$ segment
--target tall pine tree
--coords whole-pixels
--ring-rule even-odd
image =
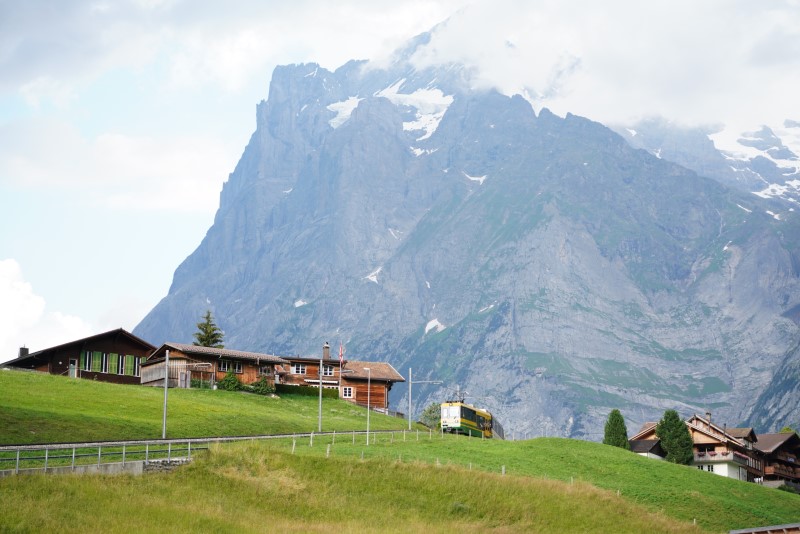
[[[675,463],[685,465],[691,464],[694,458],[693,445],[692,439],[687,426],[675,410],[666,410],[663,417],[656,426],[656,435],[660,439],[662,448],[667,452],[666,460]]]
[[[615,446],[629,450],[630,446],[628,439],[627,430],[622,413],[617,409],[613,409],[609,415],[605,425],[603,443],[609,445]]]
[[[215,324],[210,311],[208,309],[202,321],[196,324],[198,331],[193,335],[195,339],[193,345],[200,346],[218,348],[224,348],[223,341],[223,331]]]

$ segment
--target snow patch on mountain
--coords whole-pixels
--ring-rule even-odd
[[[386,98],[394,104],[400,106],[407,106],[415,109],[415,120],[402,123],[405,131],[424,131],[423,135],[415,139],[419,141],[427,139],[435,132],[442,118],[454,99],[452,95],[445,95],[439,88],[432,88],[418,89],[409,94],[399,92],[401,86],[405,83],[406,79],[402,78],[391,85],[375,93],[375,96]]]
[[[329,120],[330,126],[336,129],[349,119],[353,110],[357,107],[359,102],[364,99],[353,96],[346,100],[333,103],[327,106],[327,109],[336,113],[336,116]]]
[[[447,328],[435,318],[428,322],[425,328],[425,334],[428,334],[431,330],[435,330],[438,334]]]
[[[462,174],[467,178],[472,181],[478,182],[480,186],[481,185],[482,185],[488,175],[478,176],[471,176],[466,173],[466,172],[462,171]]]
[[[413,154],[418,157],[422,155],[428,155],[433,153],[437,151],[438,149],[439,148],[433,149],[422,149],[411,146],[410,149]]]
[[[308,302],[302,299],[299,299],[294,302],[294,307],[297,308],[304,306],[308,304]]]
[[[362,279],[365,279],[373,282],[377,284],[379,283],[378,280],[378,275],[382,270],[382,266],[380,266],[374,271]]]

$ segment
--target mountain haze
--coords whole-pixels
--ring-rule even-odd
[[[763,431],[800,421],[798,378],[800,245],[797,218],[790,210],[779,220],[765,212],[767,200],[637,148],[607,127],[578,116],[559,117],[542,108],[537,114],[523,97],[470,89],[462,65],[415,70],[407,60],[428,38],[423,34],[401,50],[387,68],[352,61],[332,73],[314,64],[282,66],[274,71],[267,100],[258,104],[256,129],[222,192],[214,223],[198,248],[177,268],[170,291],[134,331],[152,342],[189,340],[202,313],[211,308],[231,348],[281,354],[319,354],[322,343],[343,341],[351,358],[388,360],[404,374],[412,366],[415,378],[444,380],[444,386],[421,385],[414,388],[415,411],[451,395],[456,387],[468,392],[468,400],[496,411],[510,436],[541,433],[599,438],[607,412],[619,407],[632,428],[672,407],[686,414],[711,410],[716,420],[734,426],[757,420]],[[393,390],[393,402],[405,411],[405,386]]]

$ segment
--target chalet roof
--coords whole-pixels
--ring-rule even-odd
[[[90,345],[102,338],[117,336],[126,338],[135,344],[140,345],[142,349],[149,351],[155,351],[155,346],[127,331],[122,328],[116,329],[75,340],[27,354],[27,355],[11,360],[2,364],[2,366],[17,367],[27,367],[29,364],[47,357],[53,352],[67,349],[73,346],[81,346]]]
[[[375,362],[347,360],[343,368],[345,372],[344,378],[349,379],[360,379],[367,380],[369,376],[373,380],[393,382],[404,382],[405,380],[394,368],[392,365],[386,362]],[[365,369],[370,368],[369,372]],[[346,371],[354,371],[349,373]]]
[[[732,428],[727,428],[727,433],[733,437],[740,439],[745,439],[749,441],[756,442],[758,438],[753,428],[751,427],[744,427],[742,428],[736,427]]]
[[[744,446],[744,439],[733,435],[730,431],[734,429],[724,429],[713,423],[709,420],[695,414],[686,421],[687,426],[708,436],[718,440],[722,443],[732,442],[740,446]],[[745,429],[735,429],[740,431]]]
[[[800,449],[800,438],[795,432],[787,433],[776,433],[758,434],[758,441],[756,445],[756,448],[761,451],[768,454],[775,452],[776,449],[785,445],[792,449]]]
[[[635,453],[651,453],[661,455],[663,452],[660,446],[660,439],[654,439],[652,440],[630,440],[630,450]]]
[[[639,437],[646,435],[653,431],[658,424],[655,422],[644,422],[640,429],[635,435],[631,437],[630,441],[638,440]]]
[[[157,349],[145,364],[145,365],[162,358],[167,349],[178,351],[188,356],[201,356],[219,358],[223,357],[227,358],[252,361],[256,361],[264,363],[289,363],[279,356],[221,348],[206,347],[180,343],[171,342],[167,342]]]

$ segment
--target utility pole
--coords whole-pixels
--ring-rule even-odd
[[[416,382],[412,381],[412,369],[413,368],[409,367],[409,380],[408,403],[408,430],[412,429],[411,413],[412,411],[412,385],[415,383],[420,384],[424,383],[441,384],[443,381],[418,381]]]
[[[169,369],[169,349],[166,349],[165,354],[166,354],[165,359],[164,394],[163,410],[162,429],[162,439],[166,439],[167,410],[168,391]]]

